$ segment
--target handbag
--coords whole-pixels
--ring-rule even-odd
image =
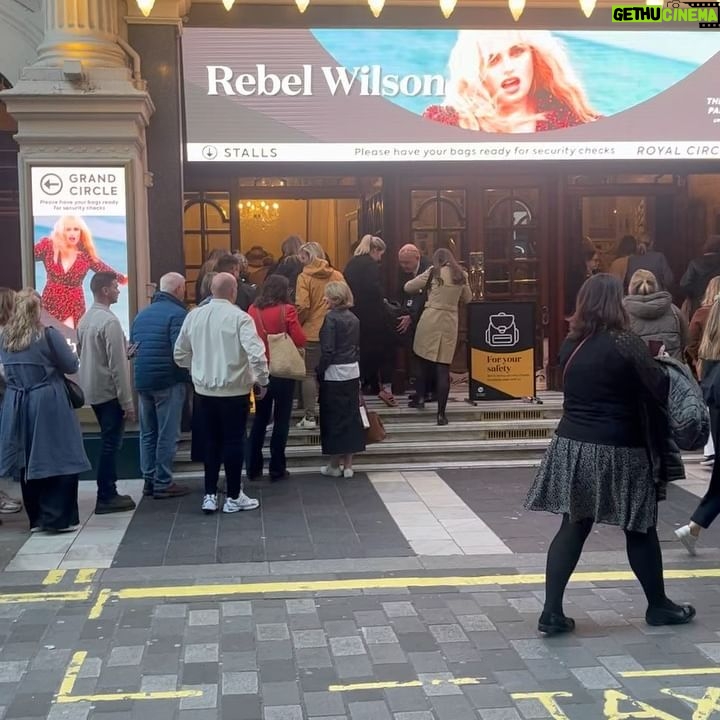
[[[373,411],[368,411],[364,399],[361,394],[360,399],[360,413],[363,426],[365,433],[365,441],[366,445],[379,443],[384,441],[387,435],[384,424],[379,414]]]
[[[275,334],[268,334],[262,321],[262,310],[258,309],[257,317],[261,329],[267,340],[269,357],[269,374],[273,377],[284,379],[303,380],[306,375],[306,370],[304,357],[286,331]],[[282,325],[287,329],[284,305],[281,310]]]
[[[85,403],[85,398],[84,393],[81,387],[78,383],[64,375],[62,377],[64,383],[67,396],[71,406],[75,409],[80,409],[84,407]],[[53,345],[48,337],[46,328],[46,340],[56,363],[59,364]]]

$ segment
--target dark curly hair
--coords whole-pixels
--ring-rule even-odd
[[[613,275],[605,273],[599,273],[586,280],[578,292],[575,311],[570,320],[570,327],[569,338],[581,340],[602,330],[611,331],[623,331],[629,328],[629,319],[623,304],[623,286],[621,281]]]

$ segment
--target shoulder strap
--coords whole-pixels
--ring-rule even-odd
[[[571,354],[564,366],[563,373],[563,385],[564,385],[568,369],[573,360],[579,351],[587,341],[590,336],[586,336],[577,346]]]

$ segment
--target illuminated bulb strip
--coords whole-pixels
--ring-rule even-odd
[[[596,0],[580,0],[580,5],[583,12],[587,18],[590,18],[595,8]]]
[[[385,0],[368,0],[368,3],[374,17],[377,18],[379,17],[384,7]]]
[[[445,19],[448,19],[452,14],[455,8],[457,0],[439,0],[440,8]]]
[[[224,6],[227,12],[228,11],[229,12],[233,6],[235,0],[222,0]]]
[[[519,20],[524,10],[525,6],[525,0],[508,0],[508,5],[511,13],[515,21]]]
[[[155,4],[155,0],[136,0],[137,6],[144,16],[147,17],[149,16]]]
[[[308,7],[309,5],[309,0],[295,0],[297,7],[300,12],[300,13],[304,13]]]

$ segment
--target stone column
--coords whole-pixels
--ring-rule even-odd
[[[125,165],[128,169],[126,181],[129,189],[128,244],[131,312],[147,303],[150,282],[147,189],[152,180],[147,165],[146,130],[155,107],[142,78],[141,58],[121,37],[119,0],[45,0],[45,27],[36,62],[25,69],[15,87],[2,93],[1,97],[18,125],[20,201],[24,283],[33,283],[34,273],[32,212],[30,193],[31,165]]]

